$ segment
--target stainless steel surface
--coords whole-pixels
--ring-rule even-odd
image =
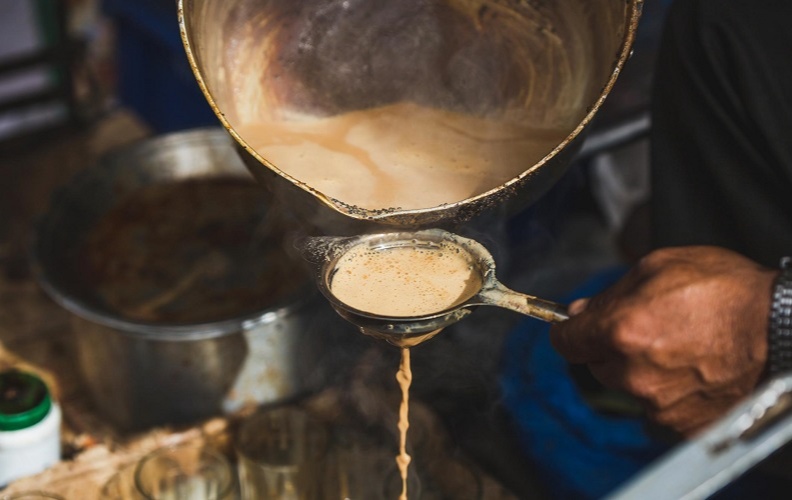
[[[274,299],[272,303],[252,313],[206,323],[184,324],[147,322],[130,318],[109,307],[75,275],[74,255],[85,235],[109,209],[130,193],[152,184],[180,182],[187,179],[236,177],[253,180],[235,152],[232,141],[224,130],[217,128],[176,133],[144,141],[105,157],[99,164],[85,170],[53,197],[50,209],[40,222],[32,254],[34,271],[41,286],[57,302],[72,313],[79,365],[87,388],[96,407],[115,424],[123,428],[142,428],[153,425],[194,420],[224,411],[233,411],[250,402],[271,402],[292,397],[307,389],[302,375],[314,344],[303,339],[309,319],[306,309],[312,299],[310,280],[295,294]]]
[[[609,496],[609,500],[659,500],[663,499],[696,500],[708,498],[736,479],[792,440],[792,374],[783,374],[769,381],[758,389],[745,401],[718,421],[702,435],[672,451],[643,471],[635,478]]]
[[[317,279],[319,288],[337,312],[344,318],[358,327],[364,333],[387,341],[401,347],[413,346],[430,338],[446,327],[460,320],[472,312],[477,306],[488,305],[506,308],[548,322],[560,322],[569,318],[566,306],[511,290],[498,281],[495,272],[496,266],[493,258],[484,246],[476,241],[440,229],[430,229],[421,231],[385,233],[338,239],[326,238],[314,238],[314,244],[309,244],[320,259],[325,254]],[[414,317],[402,317],[382,316],[356,309],[340,301],[332,292],[332,279],[339,259],[352,249],[361,246],[377,250],[400,247],[446,249],[466,253],[482,286],[472,297],[453,307],[430,315]]]
[[[384,225],[417,228],[454,225],[508,200],[523,205],[536,201],[560,177],[582,142],[581,136],[613,86],[630,53],[643,1],[639,0],[567,0],[531,2],[483,0],[388,1],[238,0],[179,0],[179,19],[182,37],[195,77],[218,118],[240,145],[243,158],[253,174],[284,199],[311,226],[332,234],[357,234],[374,231]],[[241,125],[258,114],[325,116],[397,102],[410,102],[501,122],[518,123],[540,130],[550,127],[565,131],[557,145],[536,161],[526,162],[524,169],[502,185],[441,206],[418,209],[366,209],[344,204],[289,173],[288,165],[274,165],[266,151],[257,151],[239,131]],[[409,117],[399,126],[410,127]]]

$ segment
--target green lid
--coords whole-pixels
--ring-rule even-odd
[[[42,380],[34,375],[14,370],[0,372],[0,431],[13,431],[28,428],[42,421],[48,413],[52,404],[50,396],[46,386]]]

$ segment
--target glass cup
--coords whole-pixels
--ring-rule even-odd
[[[109,478],[100,491],[100,500],[141,500],[144,498],[137,490],[135,483],[135,472],[137,463],[132,463],[124,466]]]
[[[305,411],[295,407],[281,407],[260,411],[247,418],[240,426],[235,441],[242,500],[312,500],[322,498],[323,459],[326,451],[327,435],[325,428]]]
[[[220,453],[204,446],[195,444],[184,444],[176,446],[161,448],[144,457],[137,465],[135,472],[135,484],[138,492],[147,500],[223,500],[235,498],[236,493],[233,469],[227,459]]]
[[[401,475],[396,463],[396,453],[392,449],[370,441],[363,436],[347,429],[336,429],[334,445],[327,458],[324,480],[324,489],[327,498],[347,500],[395,500],[401,497],[403,485]],[[414,465],[408,466],[407,485],[407,499],[412,500],[419,500],[421,496],[421,483],[416,473]]]

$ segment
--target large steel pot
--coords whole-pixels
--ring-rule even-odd
[[[507,200],[518,200],[522,206],[537,200],[561,175],[581,144],[581,136],[609,92],[631,50],[643,0],[179,0],[179,17],[184,45],[197,81],[219,119],[241,146],[243,158],[254,175],[277,192],[314,227],[337,232],[342,227],[361,234],[376,225],[423,227],[462,221]],[[292,171],[289,164],[274,164],[267,149],[256,149],[244,131],[246,123],[265,115],[286,121],[298,116],[327,117],[402,101],[526,127],[533,130],[561,130],[560,138],[536,157],[524,157],[524,163],[506,182],[438,206],[404,209],[383,207],[374,209],[351,206],[317,189]],[[409,113],[393,126],[403,131],[413,125]]]
[[[219,127],[178,133],[147,140],[107,156],[97,165],[87,169],[53,197],[51,207],[39,224],[33,252],[34,269],[40,284],[54,300],[72,312],[79,367],[87,389],[98,411],[122,429],[138,429],[161,424],[192,421],[222,412],[233,412],[248,403],[266,403],[292,398],[310,389],[310,380],[319,380],[313,357],[321,342],[309,340],[312,319],[307,306],[314,295],[305,275],[295,274],[294,279],[306,282],[287,295],[274,297],[258,310],[216,320],[197,323],[159,322],[130,317],[110,306],[81,277],[73,259],[86,235],[115,204],[146,186],[176,183],[194,179],[241,178],[258,187],[236,153],[229,135]]]

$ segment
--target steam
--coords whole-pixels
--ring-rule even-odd
[[[354,245],[360,239],[356,237],[321,236],[304,236],[294,241],[294,247],[302,256],[304,260],[319,269],[327,262],[341,255],[352,245]]]

